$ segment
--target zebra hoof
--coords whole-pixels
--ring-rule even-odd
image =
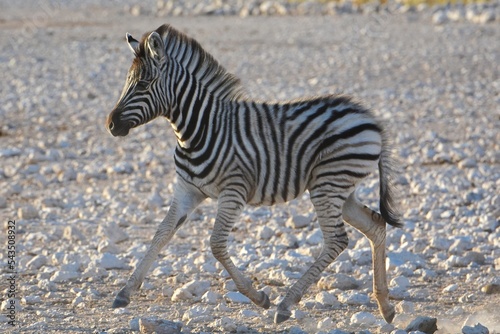
[[[279,324],[289,319],[291,315],[291,312],[287,310],[280,310],[278,309],[275,315],[274,320],[275,324]]]
[[[122,308],[127,306],[130,302],[130,298],[121,290],[117,295],[112,305],[112,308]]]
[[[390,324],[393,320],[395,316],[395,310],[393,306],[391,305],[389,305],[390,307],[382,312],[381,312],[383,317],[386,322]]]
[[[270,300],[268,296],[264,291],[260,291],[261,298],[261,302],[258,304],[265,309],[269,309],[271,305]]]

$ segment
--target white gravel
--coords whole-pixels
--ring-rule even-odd
[[[2,86],[0,97],[0,213],[4,233],[0,237],[2,263],[7,263],[7,221],[16,219],[16,306],[19,332],[34,333],[98,332],[126,333],[155,330],[190,333],[204,332],[367,333],[401,333],[418,315],[436,318],[441,333],[500,331],[500,319],[498,315],[500,255],[500,101],[499,4],[410,9],[393,2],[378,14],[372,4],[357,13],[350,2],[328,7],[306,2],[237,1],[227,6],[218,1],[178,2],[178,10],[170,6],[171,1],[113,2],[101,6],[99,1],[1,2],[0,34]],[[146,250],[158,224],[168,211],[175,176],[172,154],[176,142],[169,126],[162,119],[135,130],[121,140],[111,137],[104,128],[104,120],[116,102],[132,58],[123,37],[127,31],[137,37],[167,22],[194,37],[228,69],[241,78],[251,96],[260,99],[288,99],[311,95],[343,92],[358,97],[371,107],[392,135],[401,168],[399,201],[406,221],[403,229],[388,228],[387,265],[391,292],[397,312],[393,325],[387,325],[379,315],[372,294],[371,256],[368,240],[349,227],[349,247],[306,294],[287,323],[273,325],[274,305],[268,310],[259,309],[238,293],[228,274],[209,252],[209,237],[215,216],[215,202],[206,200],[161,253],[143,285],[125,310],[111,310],[112,300]],[[320,252],[322,238],[307,194],[287,205],[246,209],[230,237],[229,251],[237,266],[253,279],[254,287],[265,290],[275,306]],[[366,204],[376,208],[379,199],[376,174],[365,181],[358,194]],[[0,332],[11,330],[7,316],[8,300],[3,296]]]

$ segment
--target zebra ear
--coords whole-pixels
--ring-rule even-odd
[[[158,61],[162,59],[164,56],[165,52],[164,47],[164,43],[162,39],[159,34],[155,31],[148,36],[146,43],[147,48],[151,57]]]
[[[129,33],[126,33],[126,38],[129,48],[131,49],[135,56],[139,55],[138,54],[139,48],[139,41],[138,41],[132,37]]]

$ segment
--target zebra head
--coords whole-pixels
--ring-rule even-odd
[[[107,122],[107,128],[113,136],[125,136],[129,133],[130,129],[146,123],[164,113],[166,106],[166,99],[162,85],[162,68],[165,68],[165,49],[164,42],[158,32],[154,31],[147,35],[145,35],[140,43],[129,34],[126,34],[127,43],[134,54],[135,58],[129,70],[125,85],[118,101],[112,112],[108,115]]]

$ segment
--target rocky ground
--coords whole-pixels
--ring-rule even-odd
[[[493,20],[436,20],[437,11],[389,11],[320,15],[263,17],[255,15],[211,16],[167,16],[168,2],[143,2],[138,11],[133,4],[87,2],[27,1],[16,5],[0,0],[1,91],[0,100],[0,195],[2,282],[0,330],[28,333],[130,333],[139,330],[139,323],[156,318],[176,322],[184,333],[212,332],[289,333],[400,333],[417,315],[437,318],[438,333],[460,333],[465,325],[483,324],[491,333],[500,333],[499,295],[500,245],[500,112],[499,23]],[[137,37],[167,22],[194,37],[229,70],[241,78],[251,97],[262,99],[289,99],[303,96],[344,92],[362,99],[384,123],[393,138],[401,166],[399,202],[404,213],[404,229],[388,228],[388,263],[391,294],[398,313],[392,326],[384,323],[371,296],[370,248],[366,238],[349,228],[350,245],[297,306],[292,319],[278,326],[273,324],[274,307],[263,311],[240,297],[228,276],[210,253],[208,242],[215,215],[214,201],[204,202],[161,254],[142,287],[126,309],[111,310],[111,303],[146,249],[159,221],[166,215],[175,180],[172,152],[176,142],[167,122],[161,119],[135,130],[123,139],[112,138],[105,130],[104,121],[119,96],[132,56],[123,38],[127,31]],[[287,205],[247,209],[233,231],[229,248],[236,264],[269,294],[275,306],[321,250],[322,237],[307,195]],[[376,174],[365,182],[358,194],[367,205],[378,206]],[[11,285],[15,286],[17,327],[8,326]],[[15,281],[10,280],[8,244],[16,245]],[[9,221],[16,221],[15,238],[9,233]]]

